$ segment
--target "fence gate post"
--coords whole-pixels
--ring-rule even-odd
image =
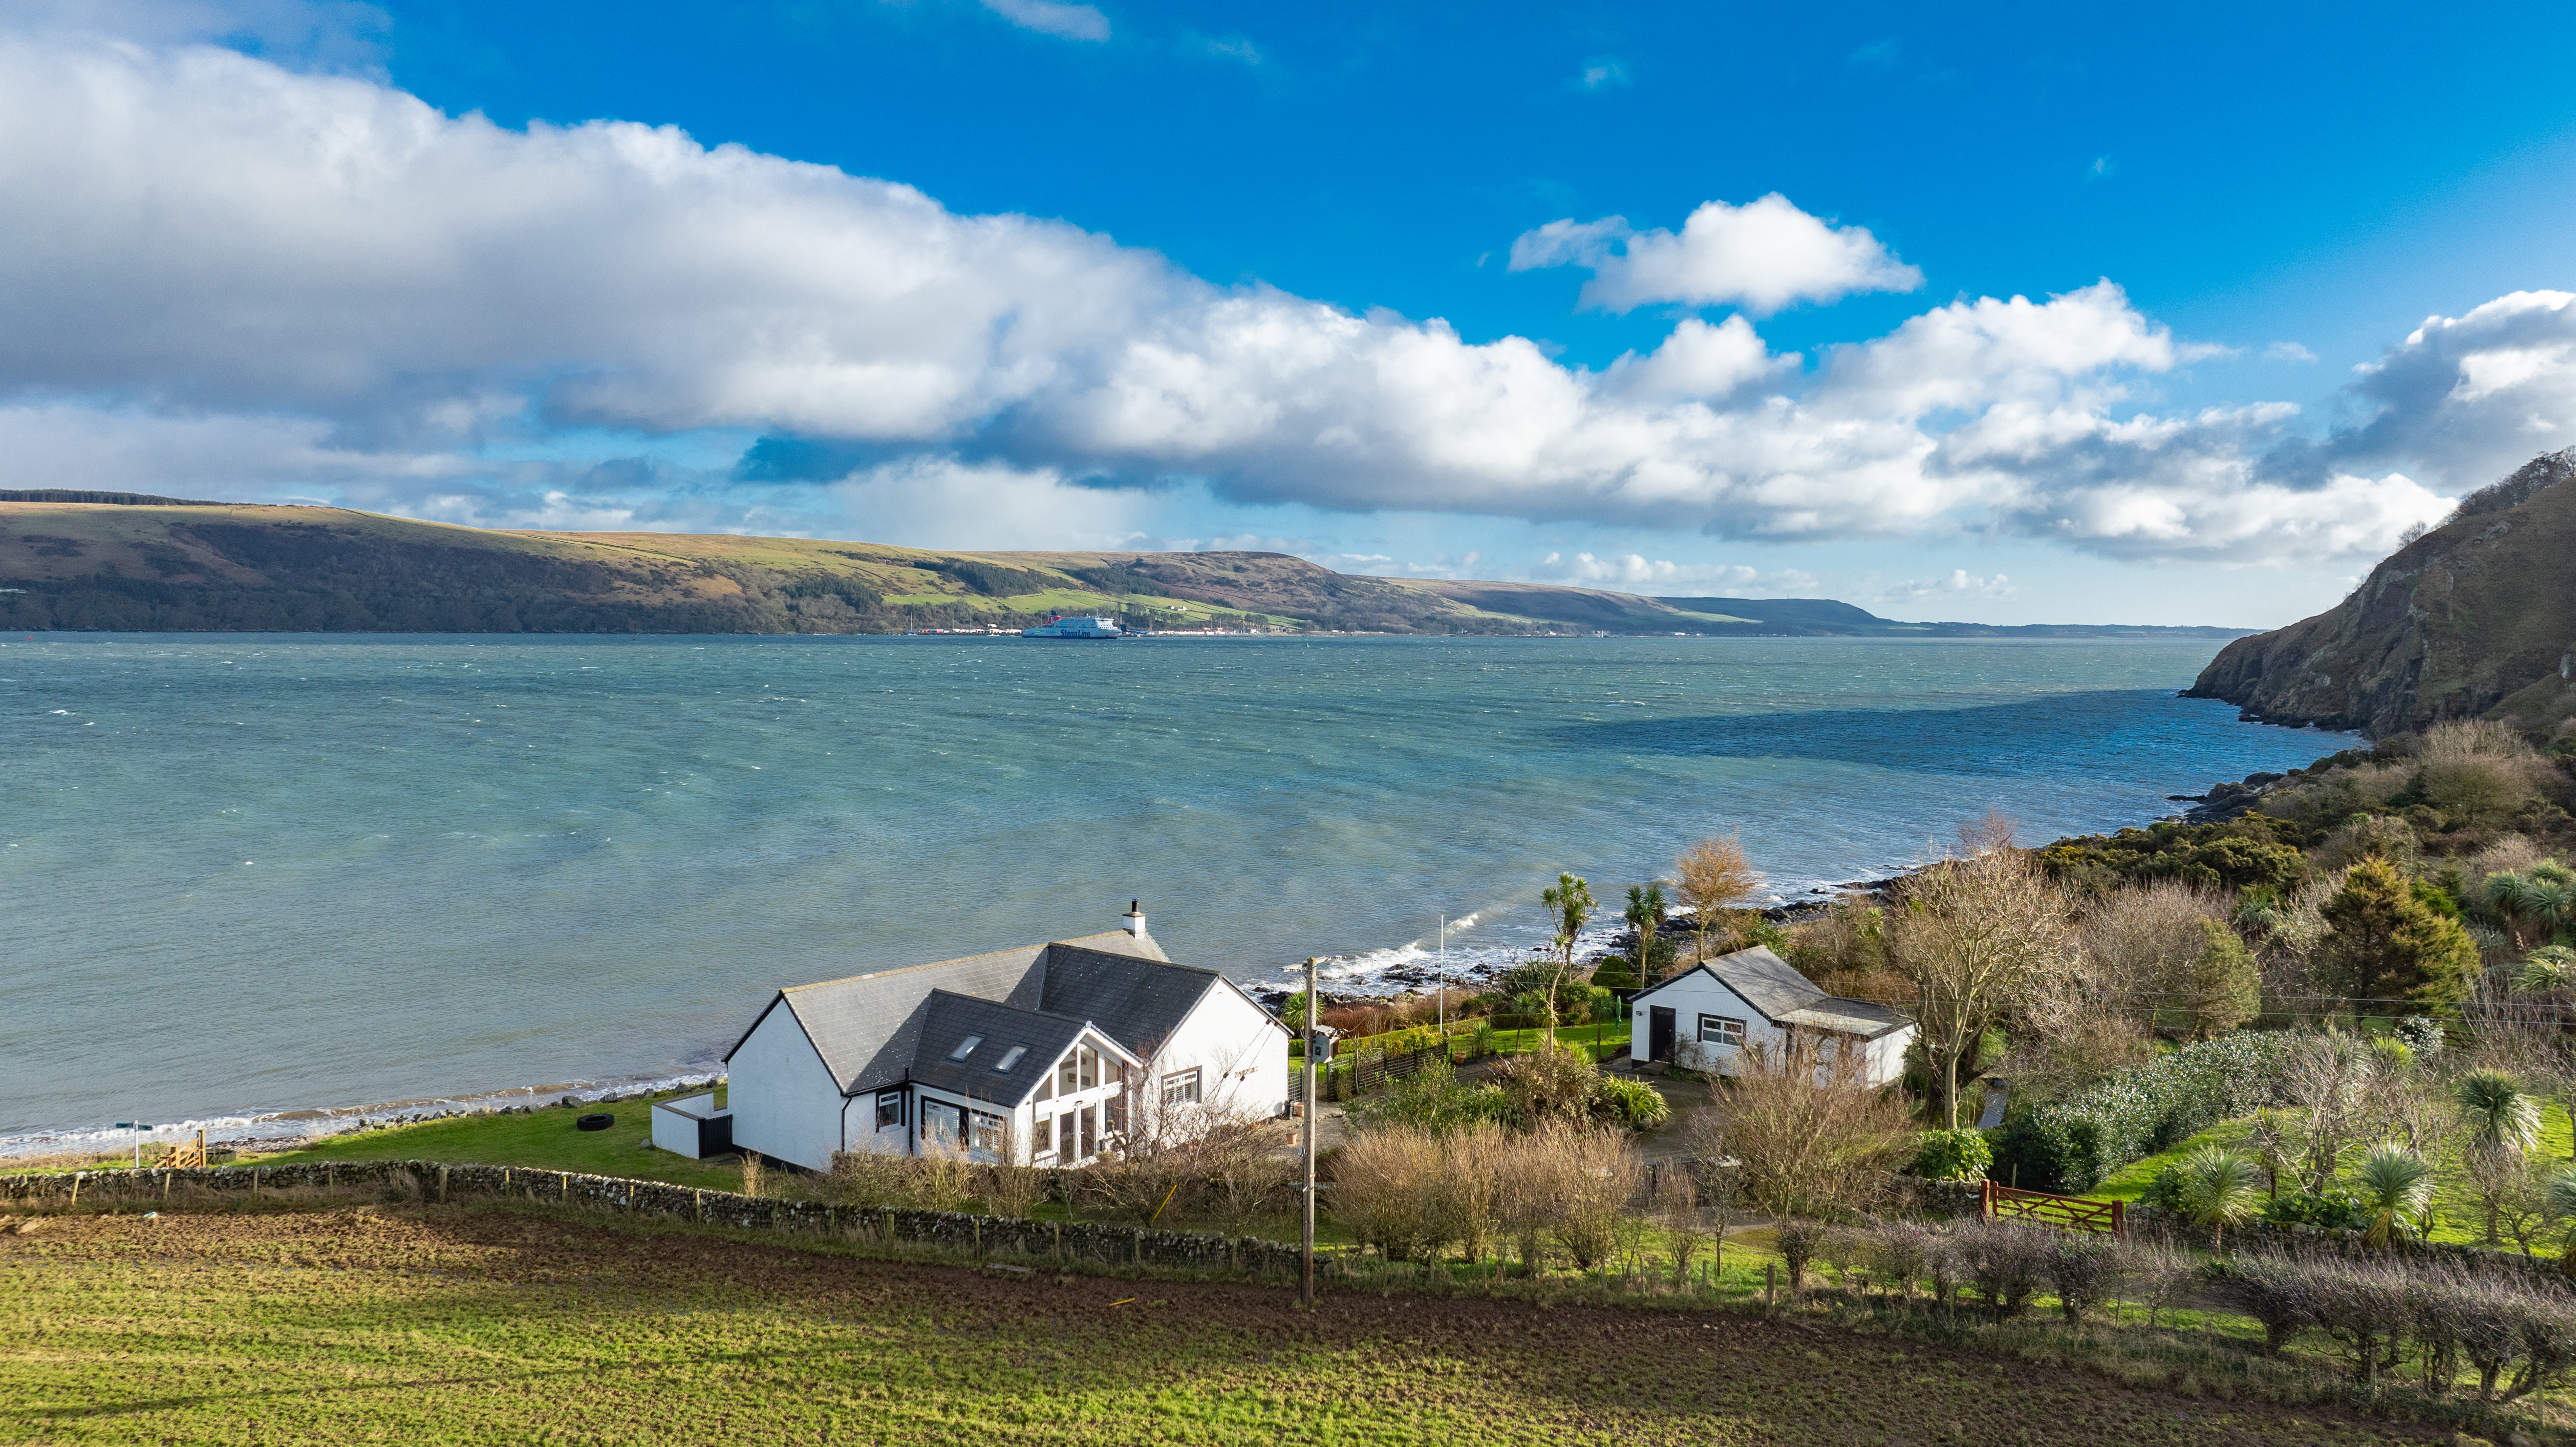
[[[438,1199],[441,1204],[447,1204],[450,1167],[442,1164],[439,1169],[438,1186]]]

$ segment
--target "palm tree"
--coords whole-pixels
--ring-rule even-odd
[[[2520,1090],[2517,1079],[2503,1071],[2485,1067],[2462,1075],[2455,1086],[2457,1099],[2467,1119],[2475,1146],[2521,1154],[2537,1143],[2541,1128],[2541,1113],[2537,1100]]]
[[[2576,1226],[2576,1166],[2569,1166],[2553,1176],[2546,1189],[2544,1210],[2549,1218]],[[2562,1248],[2561,1265],[2563,1272],[2576,1276],[2576,1229],[2571,1229],[2568,1239]]]
[[[1543,890],[1542,901],[1557,916],[1559,928],[1552,942],[1560,957],[1550,977],[1546,998],[1545,1045],[1551,1056],[1556,1047],[1556,1029],[1559,993],[1563,983],[1572,970],[1574,954],[1580,931],[1596,909],[1596,903],[1586,881],[1569,873],[1561,873],[1557,885]]]
[[[2227,1226],[2241,1224],[2258,1210],[2260,1170],[2255,1160],[2210,1144],[2193,1151],[2181,1164],[2176,1201],[2178,1212],[2193,1225],[2212,1231],[2212,1251],[2218,1250]]]
[[[2576,984],[2576,951],[2564,946],[2550,945],[2532,950],[2515,975],[2512,986],[2519,992],[2536,994],[2565,989]]]
[[[2364,1241],[2372,1247],[2385,1247],[2394,1235],[2419,1224],[2408,1219],[2422,1216],[2434,1189],[2431,1166],[2413,1152],[2394,1142],[2384,1142],[2372,1150],[2357,1170],[2355,1181],[2370,1220]]]
[[[2545,860],[2523,873],[2502,872],[2489,876],[2484,887],[2488,909],[2506,921],[2517,947],[2525,943],[2526,926],[2530,935],[2545,944],[2576,920],[2576,873],[2554,860]]]
[[[1651,985],[1657,981],[1652,972],[1657,934],[1664,920],[1666,901],[1659,883],[1643,886],[1632,886],[1628,892],[1625,919],[1637,932],[1636,964],[1639,985]]]

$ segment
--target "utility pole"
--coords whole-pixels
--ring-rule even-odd
[[[1306,1001],[1302,1026],[1305,1034],[1302,1132],[1303,1184],[1303,1217],[1301,1235],[1302,1280],[1300,1304],[1312,1308],[1315,1298],[1316,1173],[1315,1150],[1317,1105],[1315,1060],[1317,1005],[1317,960],[1310,956],[1305,963]]]
[[[1445,914],[1439,917],[1439,982],[1435,1008],[1439,1031],[1445,1051],[1445,997],[1448,984],[1445,938]]]

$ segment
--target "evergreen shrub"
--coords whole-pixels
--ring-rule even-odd
[[[1950,1181],[1976,1181],[1986,1178],[1994,1158],[1993,1151],[1982,1132],[1974,1129],[1925,1130],[1919,1137],[1912,1173],[1924,1179]]]
[[[2323,1193],[2297,1191],[2274,1198],[2265,1207],[2261,1217],[2267,1224],[2280,1225],[2299,1224],[2337,1229],[2360,1230],[2369,1225],[2369,1214],[2357,1194],[2344,1187],[2331,1187]]]
[[[2122,1072],[2062,1100],[2032,1106],[2009,1119],[1997,1134],[1996,1159],[1989,1173],[2027,1189],[2073,1193],[2091,1189],[2112,1172],[2222,1121],[2273,1103],[2287,1036],[2251,1031],[2182,1047],[2143,1067]]]

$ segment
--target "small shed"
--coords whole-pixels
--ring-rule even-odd
[[[1830,995],[1765,946],[1756,946],[1695,965],[1639,992],[1633,1002],[1631,1058],[1658,1061],[1713,1074],[1732,1074],[1746,1049],[1781,1048],[1798,1041],[1813,1044],[1824,1061],[1848,1063],[1856,1050],[1865,1081],[1876,1086],[1899,1080],[1916,1028],[1900,1014],[1882,1005]]]

